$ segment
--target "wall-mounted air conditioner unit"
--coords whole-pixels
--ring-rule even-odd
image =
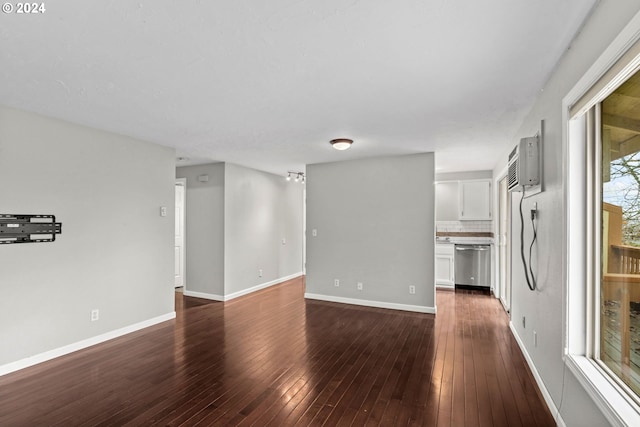
[[[509,156],[508,167],[508,191],[522,191],[524,186],[532,186],[540,184],[540,170],[539,163],[540,159],[539,142],[538,136],[534,136],[521,139]]]

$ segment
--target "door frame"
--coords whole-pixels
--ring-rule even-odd
[[[182,271],[182,283],[183,291],[187,291],[186,268],[186,202],[187,182],[186,178],[176,178],[175,182],[175,186],[180,186],[184,187],[184,191],[182,193],[182,213],[181,218],[182,238],[183,236],[182,245],[181,257]]]
[[[306,184],[303,190],[302,216],[303,227],[302,232],[302,272],[305,277],[306,275],[306,254],[307,238],[306,233],[307,229],[306,210]]]
[[[512,284],[511,273],[511,194],[508,190],[508,185],[502,186],[501,183],[507,184],[507,168],[496,178],[496,209],[495,222],[496,238],[495,242],[496,252],[496,287],[498,291],[496,295],[506,312],[510,314],[511,308]],[[504,219],[505,223],[504,235],[501,234],[501,224]],[[504,213],[502,208],[504,202]],[[502,249],[504,246],[504,257]]]

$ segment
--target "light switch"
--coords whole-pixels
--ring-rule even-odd
[[[313,229],[312,232],[312,236],[315,237],[317,236],[317,229]]]

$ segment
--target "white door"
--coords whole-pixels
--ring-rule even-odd
[[[175,189],[175,258],[174,262],[175,268],[175,279],[174,283],[175,287],[179,287],[184,286],[184,269],[185,259],[184,246],[185,240],[184,236],[185,226],[185,220],[184,216],[185,208],[185,187],[184,182],[176,182]]]
[[[499,181],[499,202],[498,235],[499,291],[500,299],[506,311],[510,312],[511,292],[511,287],[510,272],[511,268],[510,247],[510,212],[509,208],[510,204],[510,194],[507,187],[507,178],[505,177]]]

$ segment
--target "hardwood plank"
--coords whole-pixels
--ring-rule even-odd
[[[330,426],[548,426],[554,423],[508,326],[508,318],[494,297],[473,291],[438,291],[438,316],[304,300],[304,279],[297,279],[226,303],[207,301],[176,294],[176,319],[0,378],[0,426],[128,426],[151,425],[181,426],[212,425],[259,426],[325,425]]]

